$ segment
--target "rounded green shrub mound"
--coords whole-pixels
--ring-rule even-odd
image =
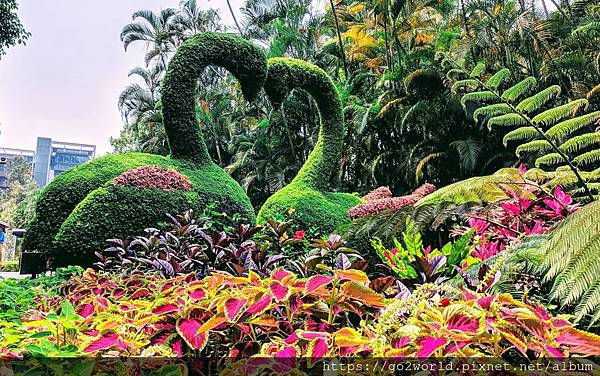
[[[178,213],[201,205],[198,193],[178,190],[164,190],[151,188],[126,187],[109,183],[104,186],[93,191],[81,202],[77,206],[61,226],[55,240],[56,246],[61,248],[60,256],[53,261],[55,266],[80,265],[88,268],[96,261],[95,252],[106,248],[107,244],[106,239],[127,237],[133,234],[142,234],[144,229],[150,227],[156,227],[167,220],[166,214]]]
[[[269,198],[258,212],[258,223],[263,222],[270,218],[287,215],[293,208],[291,216],[296,225],[304,228],[315,227],[324,233],[333,231],[336,227],[350,221],[347,213],[350,208],[361,202],[359,198],[350,194],[329,192],[333,187],[332,181],[343,145],[344,123],[341,104],[337,90],[331,79],[322,69],[303,61],[286,58],[273,58],[268,61],[268,75],[265,87],[268,96],[275,106],[279,106],[294,89],[303,89],[316,100],[320,116],[321,125],[318,139],[314,149],[292,182]]]
[[[228,213],[238,213],[250,221],[254,221],[255,215],[249,199],[239,184],[211,161],[195,115],[195,104],[197,81],[204,69],[210,64],[226,68],[239,80],[243,94],[249,100],[253,100],[260,91],[266,78],[267,67],[265,53],[242,38],[227,34],[203,33],[188,39],[178,50],[170,64],[164,80],[162,92],[163,120],[172,157],[140,153],[130,153],[106,156],[77,167],[58,176],[43,190],[37,202],[35,215],[28,229],[23,249],[42,251],[56,262],[63,257],[65,247],[58,241],[58,232],[63,233],[63,222],[69,221],[69,228],[85,224],[70,217],[77,205],[85,200],[94,191],[128,170],[150,165],[173,169],[189,178],[193,191],[197,194],[199,205],[216,202],[216,209]],[[129,216],[135,216],[135,210],[146,211],[141,202],[134,211],[135,201],[131,201]],[[92,206],[98,208],[97,216],[110,216],[105,206]],[[106,240],[87,238],[88,243]],[[157,214],[164,219],[164,210]],[[119,234],[123,237],[135,234]],[[69,233],[78,233],[73,228]]]

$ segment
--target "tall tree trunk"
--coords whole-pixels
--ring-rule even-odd
[[[230,12],[238,30],[240,36],[243,36],[243,33],[241,28],[238,22],[234,12],[231,5],[230,0],[227,0],[227,4]]]
[[[548,18],[549,14],[546,3],[546,0],[541,0],[541,2],[544,12],[546,18]]]
[[[348,70],[346,58],[342,39],[335,7],[333,0],[329,0],[331,8],[332,15],[334,19],[336,31],[338,39],[340,50],[340,52],[342,59],[345,75],[345,80],[348,80]]]

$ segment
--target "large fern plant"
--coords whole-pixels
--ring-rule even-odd
[[[562,307],[574,307],[575,321],[586,321],[591,325],[600,320],[600,201],[596,201],[585,206],[570,216],[557,228],[550,234],[551,238],[540,248],[540,254],[544,255],[542,266],[544,273],[543,282],[551,284],[550,298],[559,301]]]
[[[512,73],[507,69],[502,69],[485,80],[482,78],[485,67],[479,64],[471,73],[468,78],[456,79],[458,70],[451,70],[447,76],[454,81],[453,88],[454,93],[464,93],[461,102],[468,116],[472,116],[475,122],[481,126],[486,126],[491,131],[504,132],[504,146],[514,145],[516,156],[534,166],[526,176],[531,179],[544,182],[551,187],[561,185],[575,195],[584,196],[589,200],[600,191],[600,132],[598,128],[600,121],[600,111],[590,104],[590,97],[595,94],[592,89],[587,98],[568,100],[561,96],[561,87],[556,85],[543,88],[535,78],[527,77],[516,82]]]

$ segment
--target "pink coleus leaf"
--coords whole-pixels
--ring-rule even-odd
[[[287,271],[282,268],[277,268],[271,273],[271,277],[276,280],[281,281],[286,277],[293,274]]]
[[[198,333],[198,331],[201,326],[201,322],[195,319],[182,319],[177,322],[176,329],[177,331],[190,348],[197,350],[202,350],[208,342],[208,333],[204,332]]]
[[[175,339],[171,344],[171,348],[173,352],[174,353],[179,357],[183,356],[182,341],[181,339]]]
[[[560,350],[554,347],[549,345],[546,345],[544,346],[547,352],[553,357],[558,359],[562,359],[566,356]]]
[[[391,346],[396,349],[399,349],[406,346],[407,345],[411,342],[411,340],[410,336],[403,336],[401,337],[392,339]]]
[[[305,289],[306,293],[310,293],[318,289],[319,288],[328,284],[333,280],[333,277],[324,275],[315,275],[317,276],[310,277],[307,282],[305,286]]]
[[[190,294],[191,298],[199,300],[203,299],[206,295],[206,293],[201,287],[190,292]]]
[[[477,333],[480,328],[480,321],[477,319],[469,317],[465,315],[460,314],[456,314],[449,319],[447,326],[448,330],[456,330],[468,333]]]
[[[327,333],[311,331],[298,331],[297,333],[299,338],[306,340],[311,340],[319,338],[324,339],[327,337]]]
[[[77,312],[81,317],[86,318],[90,316],[95,312],[95,308],[93,304],[91,303],[85,303],[78,307]]]
[[[419,349],[416,354],[417,357],[428,357],[432,355],[437,349],[443,346],[447,343],[447,338],[441,338],[429,336],[418,341]]]
[[[288,287],[283,285],[276,281],[274,281],[270,284],[270,288],[271,292],[275,298],[279,301],[280,301],[284,300],[287,296],[289,292],[289,288]]]
[[[249,299],[239,299],[231,298],[226,300],[223,306],[224,314],[228,321],[235,322],[244,312],[243,310],[247,303]]]
[[[322,338],[316,338],[310,342],[307,348],[307,357],[313,362],[318,359],[325,357],[328,353],[329,350],[327,341]]]
[[[251,315],[253,315],[261,313],[268,307],[272,300],[271,296],[267,294],[266,293],[263,297],[251,305],[246,312],[247,313]]]
[[[296,348],[290,346],[283,349],[275,353],[274,356],[275,359],[285,359],[296,358],[297,354],[297,352]]]
[[[177,305],[173,304],[165,304],[159,306],[152,311],[155,315],[160,315],[172,313],[177,312],[179,311],[179,307]]]
[[[123,348],[126,348],[126,345],[122,343],[119,339],[118,335],[113,333],[109,333],[95,340],[86,347],[83,351],[86,353],[92,353],[98,351],[105,350],[110,348],[116,346]]]
[[[497,295],[490,295],[488,296],[483,298],[477,299],[477,304],[482,308],[486,310],[489,310],[493,301],[495,300],[496,296]]]
[[[132,300],[141,298],[149,295],[150,293],[150,291],[149,290],[145,288],[141,288],[132,294],[129,298]]]
[[[565,345],[569,346],[570,354],[595,355],[600,354],[600,336],[570,327],[563,328],[557,338],[556,336],[556,342],[561,345]]]

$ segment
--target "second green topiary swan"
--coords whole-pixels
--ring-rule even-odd
[[[171,152],[171,157],[140,153],[130,153],[110,155],[92,161],[57,176],[42,192],[36,205],[35,216],[27,231],[23,249],[42,251],[58,265],[72,264],[89,265],[94,261],[94,251],[103,249],[107,237],[125,237],[147,226],[155,226],[157,219],[164,218],[165,214],[187,206],[200,207],[214,202],[218,211],[240,214],[248,220],[253,222],[255,215],[249,199],[239,184],[210,159],[195,113],[196,92],[200,75],[208,65],[222,66],[236,77],[247,100],[254,100],[262,88],[267,74],[266,59],[262,51],[243,38],[221,33],[203,33],[188,39],[177,51],[169,66],[162,88],[163,120]],[[145,166],[155,166],[159,169],[141,170],[131,174],[123,174]],[[190,187],[183,183],[172,186],[173,181],[189,182]]]
[[[336,87],[327,73],[315,65],[299,60],[287,58],[273,58],[268,60],[268,74],[265,89],[269,98],[275,106],[280,106],[290,93],[295,89],[303,89],[314,98],[318,107],[321,122],[319,135],[315,147],[293,181],[268,199],[259,211],[257,222],[263,222],[270,217],[289,216],[299,227],[307,229],[316,227],[319,232],[326,233],[330,232],[340,225],[350,222],[348,210],[362,201],[356,195],[332,192],[332,177],[337,169],[341,151],[343,146],[344,124],[341,102]]]

